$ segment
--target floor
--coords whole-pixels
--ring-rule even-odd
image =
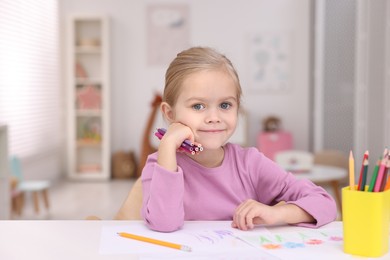
[[[135,180],[133,179],[121,180],[117,180],[89,182],[79,182],[66,180],[58,182],[51,187],[49,195],[50,201],[50,209],[48,212],[44,207],[42,202],[40,205],[40,211],[38,215],[34,210],[32,197],[26,196],[25,200],[26,202],[22,216],[12,216],[12,219],[19,220],[80,220],[84,219],[88,216],[96,216],[104,220],[111,220],[115,215],[121,206],[132,186]],[[324,188],[332,195],[332,190],[327,187]],[[340,212],[338,218],[340,220]]]
[[[50,205],[49,212],[45,208],[41,199],[40,210],[38,214],[34,211],[32,197],[27,195],[25,199],[25,206],[21,216],[12,215],[12,219],[21,220],[42,220],[46,219],[55,220],[80,220],[84,219],[88,216],[93,215],[106,220],[113,219],[129,192],[134,182],[134,179],[121,180],[117,180],[88,182],[79,182],[66,180],[55,183],[50,189],[49,195]]]

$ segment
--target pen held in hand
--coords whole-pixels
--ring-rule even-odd
[[[145,242],[158,245],[176,249],[184,251],[191,252],[192,251],[191,247],[170,242],[164,241],[146,237],[128,233],[123,232],[119,232],[118,235],[125,238],[133,239],[139,241]]]
[[[199,152],[203,151],[203,147],[200,144],[196,145],[195,145],[188,140],[184,140],[179,148],[179,150],[190,153],[193,155]],[[158,128],[157,131],[156,133],[155,131],[155,136],[156,136],[161,140],[166,132],[166,129],[162,128]]]
[[[178,150],[183,151],[188,153],[192,153],[190,154],[194,155],[196,154],[196,151],[193,149],[195,148],[188,145],[183,142],[179,148],[178,149]],[[163,136],[160,132],[156,132],[155,135],[161,140]]]

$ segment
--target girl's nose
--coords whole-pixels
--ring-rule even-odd
[[[217,123],[221,122],[219,115],[217,110],[210,110],[206,117],[206,122],[209,123]]]

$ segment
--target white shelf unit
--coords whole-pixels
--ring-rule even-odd
[[[110,99],[109,44],[109,18],[104,15],[71,15],[68,20],[67,60],[68,120],[68,148],[67,146],[68,174],[69,178],[77,180],[105,180],[110,178]]]

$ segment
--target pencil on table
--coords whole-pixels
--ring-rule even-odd
[[[170,242],[164,241],[146,237],[128,233],[123,232],[119,232],[118,235],[125,238],[133,239],[139,241],[145,242],[158,245],[176,249],[184,251],[191,252],[192,251],[191,247]]]
[[[355,186],[354,173],[354,160],[352,152],[352,150],[350,151],[349,162],[349,178],[350,190],[355,190]]]

